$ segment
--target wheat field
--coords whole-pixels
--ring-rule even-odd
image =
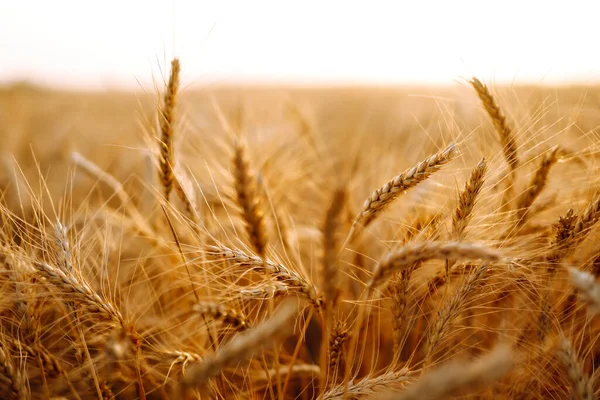
[[[440,399],[444,398],[595,399],[598,388],[600,285],[600,250],[596,225],[600,218],[599,139],[600,89],[579,87],[548,88],[498,86],[472,78],[452,87],[217,87],[193,90],[180,77],[179,60],[172,61],[170,75],[152,92],[76,93],[17,84],[0,89],[0,258],[1,272],[0,391],[6,399],[110,399]]]

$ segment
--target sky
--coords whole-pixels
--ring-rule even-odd
[[[115,0],[96,1],[52,0],[0,0],[0,83],[23,79],[47,85],[94,89],[131,88],[150,85],[154,77],[160,79],[172,56],[180,57],[184,83],[191,85],[250,83],[343,84],[453,84],[475,76],[498,83],[526,82],[540,84],[600,82],[600,58],[598,20],[600,1],[509,0],[505,1],[427,0],[368,1],[306,0],[301,1]]]

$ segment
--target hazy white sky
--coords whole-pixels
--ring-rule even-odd
[[[181,58],[185,83],[233,83],[241,80],[352,83],[448,83],[475,75],[495,82],[528,81],[539,83],[600,81],[600,31],[599,27],[600,1],[486,0],[335,1],[187,0],[70,0],[0,0],[0,83],[15,79],[26,79],[49,84],[102,88],[118,86],[137,87],[139,83],[148,84],[174,55]]]

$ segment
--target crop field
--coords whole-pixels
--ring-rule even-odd
[[[0,392],[5,399],[442,399],[446,398],[595,399],[599,393],[600,333],[600,228],[600,88],[503,86],[472,78],[448,87],[338,87],[220,86],[197,88],[180,79],[180,62],[175,59],[155,90],[132,92],[69,92],[22,84],[0,87]]]

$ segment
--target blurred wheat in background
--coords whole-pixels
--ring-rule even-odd
[[[185,58],[174,58],[158,78],[155,92],[62,90],[28,83],[7,83],[0,90],[0,397],[18,399],[442,399],[446,398],[595,399],[600,388],[596,366],[600,359],[600,249],[599,88],[591,86],[551,87],[497,84],[474,76],[453,86],[356,86],[214,85],[200,89],[187,87]]]

